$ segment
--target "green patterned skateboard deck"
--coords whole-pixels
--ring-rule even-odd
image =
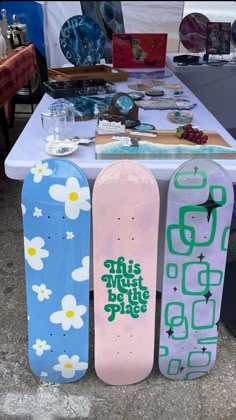
[[[228,242],[234,199],[232,183],[228,175],[220,165],[211,160],[192,159],[183,164],[172,177],[169,185],[167,211],[165,253],[163,283],[160,337],[159,367],[162,374],[171,379],[180,380],[194,379],[207,373],[215,365],[219,321]]]

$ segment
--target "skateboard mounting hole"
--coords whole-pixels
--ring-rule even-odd
[[[62,351],[65,353],[66,353],[66,350]]]
[[[132,220],[134,220],[134,217],[132,217]]]
[[[50,235],[48,238],[49,239],[51,239]]]
[[[52,334],[51,332],[50,336],[54,335]]]
[[[65,238],[66,237],[62,237],[63,241]]]
[[[120,352],[117,352],[117,354],[120,354]]]
[[[120,220],[120,217],[118,217],[118,220]]]
[[[120,240],[120,238],[117,239]]]
[[[130,238],[133,240],[134,240],[134,238]]]
[[[65,219],[65,216],[62,216],[63,219]]]
[[[130,352],[131,355],[133,352]]]
[[[66,336],[66,334],[63,334],[63,336]]]
[[[120,337],[120,335],[117,335],[117,337]]]
[[[50,218],[50,216],[47,217]]]
[[[133,335],[130,335],[130,337],[133,337]]]

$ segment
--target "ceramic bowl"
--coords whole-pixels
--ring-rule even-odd
[[[189,124],[192,122],[193,118],[193,114],[190,112],[181,111],[178,111],[174,112],[170,112],[167,114],[167,118],[170,122],[178,124]]]

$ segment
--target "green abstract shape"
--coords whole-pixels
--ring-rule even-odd
[[[202,273],[207,273],[209,276],[209,281],[207,281],[206,285],[209,289],[210,286],[220,286],[222,284],[223,278],[223,271],[219,270],[211,270],[207,271],[203,270],[205,271],[199,272],[200,276],[199,283],[200,285],[205,286],[205,285],[206,284],[202,283],[201,276]],[[218,282],[212,282],[211,279],[211,275],[213,274],[217,274],[219,275],[219,279]]]
[[[209,299],[207,303],[206,304],[206,300],[196,300],[194,303],[193,301],[192,310],[191,325],[193,330],[208,329],[213,328],[215,324],[216,308],[216,303],[215,299]],[[212,304],[212,319],[211,323],[207,325],[208,324],[196,325],[195,323],[195,319],[196,305],[200,304],[198,303],[202,303],[203,305],[207,305],[209,310],[210,305],[208,304]]]
[[[178,265],[174,263],[168,263],[166,266],[166,273],[167,277],[171,278],[172,279],[176,279],[178,276]],[[175,271],[174,272],[173,276],[172,274],[171,276],[171,270]]]
[[[185,331],[183,336],[178,336],[174,335],[176,334],[175,332],[171,335],[171,339],[174,340],[184,340],[188,338],[189,337],[188,330],[189,330],[187,317],[183,317],[183,321],[181,325],[184,324],[183,328],[184,328]],[[171,329],[172,330],[173,330],[175,326],[171,323],[170,327]],[[180,326],[179,324],[178,326]]]
[[[207,183],[207,175],[205,171],[199,171],[197,172],[197,176],[201,176],[202,178],[201,184],[197,185],[190,184],[188,185],[181,185],[179,181],[179,178],[182,176],[187,176],[192,175],[194,180],[195,178],[196,180],[196,175],[194,171],[185,171],[181,172],[178,172],[175,176],[174,181],[174,185],[176,189],[200,189],[205,188],[205,187]]]
[[[230,230],[230,226],[226,226],[224,230],[223,231],[221,241],[221,245],[220,249],[223,251],[227,251],[228,249],[228,233]]]
[[[208,262],[192,261],[191,262],[185,263],[183,265],[182,286],[182,291],[184,294],[191,295],[203,295],[207,293],[209,289],[210,276],[209,274],[210,272],[209,267],[210,269],[210,265]],[[201,276],[200,273],[202,272],[206,273],[207,277],[206,285],[203,285],[206,287],[202,290],[196,291],[190,291],[187,287],[187,281],[189,278],[191,274],[187,272],[188,268],[193,265],[195,266],[198,265],[200,269],[206,267],[206,270],[201,270],[201,271],[197,273],[197,283],[202,286],[199,280]]]
[[[201,338],[197,339],[197,343],[200,344],[217,344],[217,340],[218,336],[211,336],[213,337],[209,337]]]
[[[173,359],[170,359],[167,370],[167,374],[171,376],[177,375],[181,372],[180,367],[181,369],[182,359],[175,358],[171,358]],[[173,374],[173,371],[171,374],[172,364],[176,364],[177,362],[176,370]]]
[[[187,362],[187,366],[190,367],[206,367],[210,365],[211,361],[211,352],[209,351],[205,351],[204,355],[201,351],[191,351],[193,352],[189,352]],[[198,355],[200,356],[199,359],[206,355],[208,356],[208,358],[207,362],[204,363],[206,364],[193,364],[191,363],[191,359],[194,355]]]
[[[167,245],[170,253],[174,254],[175,255],[181,255],[188,256],[192,254],[193,248],[193,244],[188,245],[188,249],[185,253],[184,251],[180,252],[174,249],[174,243],[173,243],[171,234],[173,230],[178,229],[176,230],[180,231],[180,225],[176,224],[172,224],[167,227],[167,233],[166,231],[167,239]],[[195,233],[194,228],[190,227],[185,227],[187,228],[185,229],[190,231],[190,234],[194,235]]]
[[[201,376],[208,374],[208,371],[192,371],[187,373],[186,373],[184,377],[184,380],[188,380],[191,374],[192,375],[201,374]]]
[[[165,357],[169,355],[169,348],[166,346],[160,346],[159,349],[159,356],[161,357]],[[163,350],[163,352],[160,351]]]
[[[218,185],[211,185],[209,188],[210,193],[215,202],[216,202],[221,205],[222,205],[226,204],[227,200],[227,193],[225,187]],[[220,189],[222,192],[222,197],[221,201],[217,200],[214,195],[214,191],[217,189]]]
[[[184,303],[180,302],[171,302],[166,304],[164,318],[165,316],[165,324],[168,326],[179,326],[184,322],[180,322],[180,323],[175,325],[172,321],[173,319],[180,318],[182,321],[184,317]],[[173,308],[177,313],[179,307],[180,309],[180,311],[179,315],[175,315],[172,317],[169,317],[169,312],[170,308]],[[170,318],[170,320],[168,319]]]
[[[199,242],[195,242],[195,228],[194,231],[194,236],[193,234],[190,242],[185,236],[184,233],[187,227],[188,229],[192,228],[188,225],[185,225],[185,217],[186,213],[191,212],[205,212],[207,217],[207,212],[205,208],[201,206],[196,206],[190,205],[188,206],[184,206],[180,207],[179,212],[180,232],[180,236],[182,241],[185,245],[192,246],[210,246],[213,242],[215,237],[217,224],[217,214],[216,209],[213,209],[211,215],[212,224],[211,229],[210,237],[209,237],[208,241]]]

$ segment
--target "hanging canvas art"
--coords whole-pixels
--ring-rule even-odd
[[[226,54],[230,54],[231,27],[231,23],[223,22],[209,22],[207,25],[207,35],[206,52],[209,54],[219,54],[217,55]]]
[[[165,67],[166,50],[167,40],[167,34],[163,33],[158,34],[150,33],[152,34],[137,33],[113,33],[113,65],[118,67],[125,68],[161,68]]]
[[[103,31],[105,38],[105,42],[104,57],[107,63],[112,63],[112,33],[125,32],[121,2],[119,1],[81,1],[81,7],[83,14],[88,17],[93,19],[100,27]]]

